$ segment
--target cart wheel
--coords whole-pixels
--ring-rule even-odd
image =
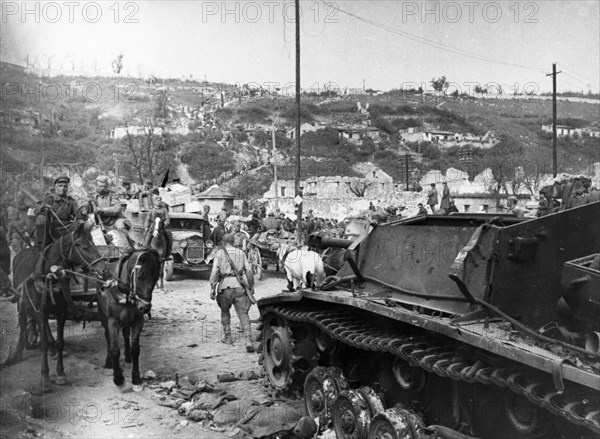
[[[174,271],[173,266],[173,262],[172,260],[168,260],[164,262],[163,275],[163,279],[166,281],[171,281],[173,278],[173,273]]]
[[[24,340],[24,347],[29,350],[35,349],[37,347],[39,339],[39,333],[36,320],[33,318],[29,318],[26,327],[25,335]]]
[[[262,277],[262,261],[259,250],[256,248],[254,248],[250,250],[250,260],[252,264],[255,278],[260,281]]]

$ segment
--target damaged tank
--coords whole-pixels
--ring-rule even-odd
[[[600,202],[596,202],[534,219],[484,215],[420,216],[377,226],[351,243],[343,242],[345,263],[336,276],[328,277],[321,289],[286,292],[260,300],[262,349],[261,360],[271,386],[280,391],[299,391],[303,394],[309,416],[317,420],[321,431],[332,427],[338,439],[497,438],[596,438],[600,433]]]

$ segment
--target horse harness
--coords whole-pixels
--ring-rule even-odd
[[[67,234],[60,236],[59,241],[60,255],[64,261],[72,266],[75,261],[72,258],[74,250],[79,257],[85,264],[85,268],[89,269],[93,272],[93,266],[104,259],[101,257],[89,262],[84,258],[79,249],[81,238],[74,239],[70,249],[68,255],[65,255],[63,243],[63,239]],[[45,264],[48,260],[47,255],[50,249],[54,244],[54,242],[45,247],[41,252],[41,256],[36,265],[36,270],[23,282],[25,294],[35,312],[40,312],[36,308],[31,298],[27,285],[27,281],[44,273]],[[44,280],[46,286],[42,290],[42,307],[46,301],[46,294],[50,291],[50,299],[53,306],[57,306],[56,305],[51,284],[53,280],[51,276],[46,276]],[[69,308],[75,309],[75,305],[70,295],[63,289],[59,289],[66,303]],[[68,233],[74,238],[74,230]]]
[[[283,255],[281,261],[281,265],[284,266],[287,256],[292,252],[296,250],[298,250],[299,249],[293,246],[288,246],[288,247],[286,251]]]
[[[140,258],[143,252],[138,252],[135,263],[130,272],[126,272],[122,269],[128,265],[131,255],[124,255],[118,260],[116,268],[116,274],[119,284],[118,289],[126,292],[126,298],[127,304],[134,304],[139,302],[143,305],[150,305],[150,303],[144,299],[140,298],[137,294],[137,280],[138,274],[141,268]],[[129,277],[129,283],[121,282],[121,277],[125,272]],[[124,289],[120,289],[122,285]]]

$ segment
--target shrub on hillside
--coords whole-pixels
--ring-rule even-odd
[[[372,114],[376,113],[379,115],[392,115],[396,113],[397,112],[388,105],[374,104],[369,107],[369,112]]]
[[[229,187],[229,191],[233,194],[236,199],[243,199],[262,198],[264,194],[268,191],[273,180],[273,176],[270,170],[266,169],[262,169],[255,173],[247,173],[240,176],[235,183]]]
[[[352,101],[342,100],[335,102],[327,103],[320,106],[321,112],[325,114],[330,113],[357,113],[357,107],[356,102]]]
[[[390,122],[396,129],[405,129],[413,127],[417,127],[422,126],[422,122],[420,119],[412,118],[409,118],[405,119],[396,119]]]
[[[264,109],[260,107],[256,106],[251,106],[253,107],[241,108],[238,111],[238,121],[248,123],[264,123],[269,122],[269,116],[268,112]]]
[[[314,117],[312,113],[308,109],[301,107],[300,111],[300,115],[301,123],[309,123],[314,121]],[[296,108],[291,108],[281,113],[282,118],[295,121],[297,116]]]
[[[227,107],[223,107],[215,110],[215,116],[221,119],[230,119],[233,117],[234,113],[232,109]]]
[[[384,132],[390,135],[397,134],[398,130],[392,123],[383,117],[379,117],[375,119],[372,122],[375,127]]]
[[[328,127],[317,131],[304,133],[301,138],[301,150],[304,155],[313,155],[325,157],[334,157],[338,155],[338,147],[340,143],[340,137],[338,132],[335,128]]]
[[[181,163],[188,165],[188,171],[193,178],[199,181],[215,179],[219,177],[223,173],[234,170],[234,165],[232,152],[223,148],[219,145],[211,142],[196,144],[190,144],[186,145],[181,156]]]

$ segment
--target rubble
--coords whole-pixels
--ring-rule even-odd
[[[258,395],[256,399],[235,396],[227,387],[203,381],[192,384],[187,376],[175,381],[171,380],[149,385],[157,393],[156,400],[158,405],[176,409],[179,415],[187,418],[173,427],[178,430],[188,425],[190,421],[203,423],[204,427],[213,431],[224,432],[229,431],[229,436],[238,439],[250,437],[271,437],[280,432],[290,432],[295,428],[304,433],[308,434],[312,431],[310,422],[305,419],[305,409],[303,400],[294,400],[290,401],[276,400]],[[254,380],[261,378],[261,374],[252,370],[219,375],[219,382]]]

